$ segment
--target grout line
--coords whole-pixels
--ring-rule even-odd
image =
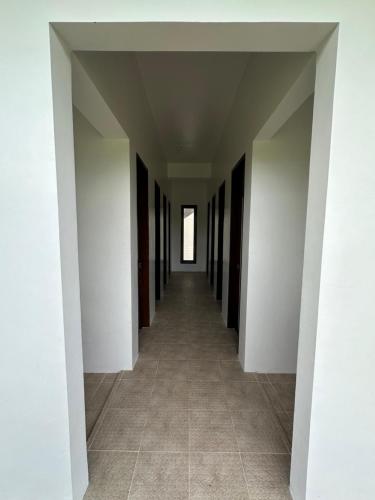
[[[276,410],[273,405],[271,400],[264,388],[263,388],[261,384],[258,383],[263,394],[266,398],[271,409],[270,413],[272,416],[274,421],[276,421],[277,425],[281,430],[281,439],[288,452],[289,455],[291,455],[291,444],[288,437],[286,432],[283,426]]]
[[[258,455],[264,456],[273,455],[283,455],[289,456],[289,452],[255,452],[247,451],[243,452],[235,451],[228,451],[192,450],[191,453],[204,454],[220,454],[218,455],[227,454],[235,454]],[[91,449],[90,452],[113,453],[134,453],[139,454],[138,450],[114,449]],[[189,450],[141,450],[142,453],[155,453],[162,454],[160,453],[171,454],[187,454]]]
[[[243,478],[245,482],[246,486],[247,493],[250,500],[250,493],[249,488],[246,477],[244,466],[240,449],[236,433],[235,425],[233,419],[232,413],[231,411],[229,412],[232,426],[232,429],[236,444],[242,469]]]
[[[89,401],[89,402],[93,400],[97,393],[98,393],[99,389],[103,382],[105,377],[105,374],[102,374],[102,377],[97,385],[97,386]]]
[[[110,401],[121,380],[121,371],[117,375],[113,385],[108,396],[107,397],[102,409],[99,413],[98,417],[88,437],[87,442],[87,450],[89,450],[98,432],[101,427],[108,409]]]
[[[117,378],[108,398],[89,437],[91,446],[102,424],[109,405],[108,401],[118,389],[120,381],[135,381],[135,392],[139,391],[137,382],[153,386],[146,407],[116,407],[111,409],[139,412],[145,411],[145,419],[139,442],[138,450],[97,450],[93,448],[89,451],[114,453],[119,452],[136,454],[134,466],[129,487],[126,498],[130,498],[138,463],[141,452],[165,454],[188,454],[188,499],[191,499],[191,457],[193,453],[211,455],[238,454],[248,495],[250,499],[250,486],[247,482],[243,455],[290,455],[289,447],[285,443],[286,432],[268,395],[264,388],[266,384],[275,389],[268,375],[263,381],[225,378],[223,363],[238,361],[238,355],[231,352],[236,344],[232,342],[209,342],[206,335],[225,335],[217,331],[223,327],[223,323],[205,319],[200,325],[190,324],[190,319],[182,313],[190,308],[194,309],[199,304],[199,300],[193,303],[186,300],[191,294],[190,288],[185,294],[181,294],[182,301],[174,302],[172,297],[178,292],[183,292],[181,285],[166,291],[163,304],[169,303],[167,309],[158,304],[156,322],[144,332],[145,346],[160,353],[167,346],[173,346],[177,350],[183,350],[184,346],[204,348],[211,348],[213,354],[224,355],[214,350],[230,352],[229,357],[197,358],[176,357],[164,358],[161,353],[152,358],[143,357],[141,349],[138,360],[156,363],[156,370],[151,377],[136,376],[123,379],[122,371],[118,382]],[[195,362],[219,364],[217,372],[219,379],[210,381],[208,376],[196,379],[188,377],[180,381],[187,383],[190,388],[192,383],[214,383],[223,388],[225,409],[215,409],[204,407],[190,407],[189,397],[186,407],[169,408],[163,404],[163,400],[159,401],[157,406],[153,407],[151,400],[157,384],[165,380],[173,382],[181,382],[174,379],[173,372],[170,377],[159,377],[160,371],[160,361],[187,362],[189,366]],[[260,413],[271,415],[272,420],[281,428],[281,439],[286,448],[286,452],[241,452],[236,433],[234,418],[237,411],[247,414]],[[145,441],[145,430],[151,419],[153,410],[163,412],[186,411],[188,418],[188,439],[187,450],[142,450],[142,446]],[[237,451],[221,451],[191,450],[192,430],[191,411],[217,413],[228,412]],[[269,408],[262,410],[253,409],[233,410],[229,407],[229,390],[226,386],[227,382],[240,382],[248,384],[258,384],[268,403]],[[154,330],[158,330],[162,333],[170,327],[185,322],[187,326],[180,330],[179,335],[185,335],[185,330],[190,334],[202,333],[202,338],[192,341],[176,342],[170,341],[154,342],[153,336],[159,334]],[[208,303],[208,297],[212,299],[211,294],[200,293],[193,289],[192,292]],[[210,310],[206,312],[202,308],[202,312],[213,316],[219,313]],[[171,315],[178,307],[182,315]],[[288,414],[282,404],[280,413]],[[231,329],[227,329],[229,337],[233,333]],[[200,314],[200,308],[195,314]],[[105,380],[104,376],[99,385]]]
[[[271,409],[263,410],[265,409],[230,409],[226,406],[225,408],[219,409],[212,408],[205,406],[205,407],[173,406],[159,409],[158,411],[163,411],[168,412],[188,410],[197,411],[209,411],[215,413],[231,412],[234,413],[238,412],[251,414],[254,413],[260,414],[262,413],[267,414],[271,414],[275,412]],[[127,411],[147,411],[148,408],[155,409],[157,412],[157,407],[154,408],[149,406],[135,406],[119,407],[112,407],[109,409],[120,411],[120,410]],[[286,413],[284,412],[278,412],[281,413]]]
[[[144,423],[143,428],[140,439],[137,455],[135,463],[131,480],[128,492],[127,499],[129,499],[134,478],[137,466],[140,453],[146,427],[149,421],[150,417],[151,410],[150,409],[150,404],[151,400],[155,387],[155,381],[154,379],[153,385],[150,396],[149,403],[147,407],[148,413]],[[159,361],[158,360],[156,371],[157,371],[159,363]]]

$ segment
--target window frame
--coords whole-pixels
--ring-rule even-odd
[[[180,264],[197,264],[197,210],[198,208],[196,204],[182,204],[181,207],[181,229],[180,252]],[[194,255],[193,260],[184,260],[183,255],[184,231],[184,209],[193,209],[194,215],[194,242],[193,249]]]

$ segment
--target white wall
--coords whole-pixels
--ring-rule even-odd
[[[252,142],[274,109],[279,103],[307,64],[312,55],[303,54],[264,53],[252,54],[242,80],[237,91],[236,97],[212,166],[213,179],[211,183],[210,197],[225,179],[226,185],[223,262],[223,291],[222,310],[223,320],[227,322],[227,311],[228,301],[227,292],[229,276],[230,232],[231,176],[231,171],[242,156],[246,152],[245,181],[244,217],[244,227],[248,227],[250,204],[250,184],[251,172]],[[240,319],[240,357],[243,361],[245,353],[241,350],[245,343],[244,334],[245,317],[246,311],[242,311]],[[246,252],[243,252],[242,292],[241,299],[246,305],[247,281],[244,272],[247,265],[246,260]],[[248,231],[245,231],[243,245],[247,246]]]
[[[292,463],[292,487],[294,499],[367,500],[374,497],[375,479],[373,474],[375,405],[371,383],[375,361],[374,331],[375,261],[374,175],[373,160],[375,156],[374,126],[375,102],[373,95],[375,68],[371,62],[375,48],[373,25],[375,4],[368,0],[355,3],[338,1],[310,1],[228,2],[220,10],[209,0],[183,10],[177,1],[163,0],[154,5],[133,2],[52,1],[47,4],[38,0],[16,9],[9,1],[2,6],[0,95],[2,99],[0,121],[1,151],[0,216],[2,264],[1,295],[1,393],[4,402],[0,422],[3,431],[0,486],[1,497],[34,500],[83,498],[72,486],[72,477],[78,470],[71,467],[67,390],[68,386],[67,368],[77,385],[81,383],[65,359],[70,330],[64,324],[59,216],[56,169],[63,166],[56,161],[55,147],[61,139],[61,132],[53,126],[54,109],[51,88],[51,51],[48,23],[59,21],[85,22],[90,11],[90,21],[158,21],[156,41],[162,40],[163,22],[184,21],[220,21],[219,43],[210,45],[210,50],[231,47],[233,37],[223,37],[224,22],[230,20],[233,32],[248,22],[270,22],[274,33],[278,22],[289,22],[304,32],[298,22],[340,22],[337,62],[323,50],[319,54],[310,169],[309,191],[298,363],[307,370],[310,381],[300,382],[304,370],[297,376],[297,398]],[[201,38],[191,36],[191,28],[188,24],[184,48],[207,48],[204,30]],[[265,47],[269,50],[279,50],[270,36]],[[143,37],[142,44],[155,43],[155,39]],[[94,41],[103,45],[109,40],[108,36]],[[65,58],[53,51],[57,64]],[[58,101],[64,94],[63,90],[56,87]],[[286,36],[293,46],[293,36]],[[306,254],[310,265],[306,268]]]
[[[89,372],[116,372],[120,370],[132,368],[132,323],[131,308],[125,306],[131,303],[131,284],[129,279],[130,265],[130,179],[129,152],[128,139],[109,140],[103,138],[76,109],[74,115],[74,129],[79,257],[84,371]]]
[[[245,359],[247,370],[259,372],[296,373],[303,261],[310,150],[313,97],[310,97],[302,106],[283,126],[270,141],[254,141],[253,149],[251,191],[247,305],[248,326]]]
[[[130,219],[132,226],[131,252],[132,276],[133,288],[132,286],[133,330],[133,364],[137,358],[138,354],[138,295],[137,272],[138,267],[137,247],[136,154],[140,155],[148,170],[149,190],[149,264],[150,276],[149,281],[150,321],[152,321],[155,311],[155,223],[154,200],[154,180],[158,181],[162,191],[168,195],[167,165],[160,147],[154,122],[146,96],[135,57],[132,53],[78,52],[77,57],[128,136],[130,141],[131,197],[131,214]],[[114,82],[110,75],[114,66],[119,77]]]
[[[56,169],[58,192],[59,226],[61,266],[61,277],[63,304],[63,316],[65,336],[65,355],[69,425],[69,433],[71,480],[72,496],[81,496],[87,484],[87,459],[86,454],[84,401],[82,357],[81,322],[77,232],[77,218],[75,192],[74,150],[73,129],[71,71],[70,54],[65,46],[51,30],[51,50],[54,55],[52,67],[53,82],[54,118]]]
[[[171,257],[172,271],[183,271],[204,272],[206,269],[206,243],[207,221],[207,182],[203,179],[194,180],[192,179],[174,179],[170,181],[171,203]],[[181,264],[180,260],[181,252],[181,204],[197,204],[197,259],[196,264]]]

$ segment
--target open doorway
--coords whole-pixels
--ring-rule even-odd
[[[242,221],[243,215],[243,207],[244,191],[243,187],[244,167],[244,158],[241,169],[238,165],[232,175],[232,204],[240,200],[239,209],[232,210],[232,217],[230,245],[230,266],[229,295],[229,306],[228,323],[230,323],[230,314],[232,311],[232,318],[234,322],[234,326],[238,332],[239,326],[240,281],[241,261]],[[145,197],[139,188],[143,178],[143,183],[148,184],[148,173],[146,168],[139,168],[140,158],[137,158],[137,197],[138,219],[138,249],[140,252],[141,243],[148,239],[148,222],[147,225],[147,238],[144,238],[141,234],[139,223],[142,220],[140,204],[140,198],[144,204],[147,199],[147,210],[148,208],[147,188]],[[211,274],[210,279],[214,280],[214,272],[212,272],[212,266],[215,260],[215,216],[212,217],[211,238]],[[141,282],[140,277],[143,266],[148,266],[148,252],[146,260],[142,261],[140,253],[138,256],[138,264],[140,264],[138,271],[139,285],[139,293],[141,289]],[[232,240],[232,233],[237,224],[240,224],[237,232],[238,240],[238,256],[236,253],[236,246]],[[236,178],[240,176],[238,172],[242,171],[242,180],[240,193],[234,189],[236,182]],[[230,304],[237,295],[236,306],[236,314],[234,314]],[[237,271],[237,284],[233,277],[233,270]],[[140,326],[145,326],[141,324],[142,314],[140,309]],[[236,221],[234,214],[236,211],[239,216]],[[139,299],[139,305],[142,306],[141,293]],[[234,259],[235,268],[233,269],[233,261]],[[210,208],[213,209],[214,202]],[[147,307],[147,317],[149,311]],[[236,262],[236,254],[238,258]],[[149,174],[152,175],[152,170]],[[149,290],[147,285],[146,290]],[[148,217],[144,219],[147,221]],[[219,361],[226,361],[225,359]]]
[[[239,161],[232,171],[231,202],[230,235],[230,249],[229,272],[228,310],[227,326],[234,329],[239,332],[240,295],[241,277],[242,239],[244,192],[245,155]]]
[[[165,195],[163,195],[163,280],[164,288],[167,284],[167,270],[168,266],[167,245],[167,199]]]
[[[160,282],[161,263],[160,246],[161,241],[160,234],[160,188],[159,184],[155,181],[155,300],[160,300],[161,297]]]
[[[208,202],[207,205],[207,234],[206,239],[207,237],[206,246],[206,274],[208,278],[209,276],[209,272],[210,252],[210,202]]]
[[[210,284],[212,288],[214,285],[215,261],[215,219],[216,203],[216,199],[215,194],[212,199],[211,210],[211,237],[210,260]]]
[[[141,158],[137,154],[137,224],[138,246],[138,315],[139,328],[146,327],[150,325],[149,302],[149,239],[148,186],[148,171]]]
[[[171,273],[171,204],[168,200],[168,277],[170,277]]]
[[[217,273],[216,296],[216,300],[221,301],[222,299],[222,292],[223,270],[223,256],[224,234],[224,222],[225,200],[225,182],[223,182],[219,188],[218,209],[218,244],[217,267]]]

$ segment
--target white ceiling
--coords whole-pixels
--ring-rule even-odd
[[[249,59],[249,53],[179,52],[143,52],[136,55],[144,86],[166,160],[170,162],[210,162],[213,158],[220,139],[238,87]]]

